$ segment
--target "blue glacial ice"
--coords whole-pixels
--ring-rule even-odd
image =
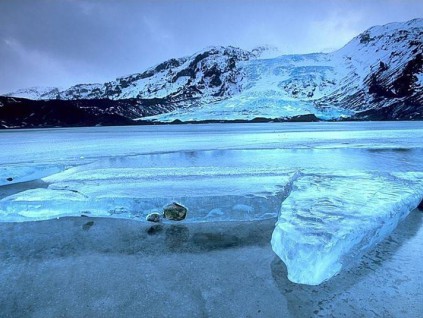
[[[35,221],[67,216],[85,215],[102,217],[125,218],[143,221],[148,213],[161,210],[164,205],[176,200],[189,208],[189,214],[183,222],[248,221],[270,218],[278,219],[271,242],[274,252],[287,264],[290,280],[306,284],[318,284],[330,278],[386,237],[407,214],[422,201],[423,153],[423,126],[418,122],[248,124],[112,127],[0,131],[0,176],[0,222]]]
[[[279,218],[273,233],[271,242],[273,250],[283,261],[286,265],[288,270],[288,278],[293,282],[312,285],[317,285],[337,274],[345,267],[355,262],[360,256],[380,242],[394,230],[399,222],[407,216],[410,211],[416,208],[423,198],[423,173],[397,173],[396,176],[386,173],[374,173],[352,172],[348,173],[340,171],[329,174],[302,173],[295,182],[290,196],[282,203]]]
[[[297,173],[293,170],[276,172],[263,169],[251,171],[209,167],[183,168],[94,168],[98,165],[87,165],[52,175],[43,179],[49,186],[45,188],[31,189],[8,196],[0,200],[0,216],[3,221],[21,221],[50,219],[55,217],[87,215],[101,217],[113,217],[143,220],[150,212],[161,212],[163,207],[172,202],[178,202],[187,207],[190,212],[187,218],[188,222],[237,220],[238,221],[255,220],[276,217],[279,211],[280,204],[287,196]]]

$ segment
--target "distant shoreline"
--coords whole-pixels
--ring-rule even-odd
[[[378,122],[418,121],[423,121],[423,118],[419,119],[377,119],[371,118],[367,119],[355,118],[351,118],[327,120],[318,119],[314,114],[307,114],[292,117],[290,118],[275,118],[257,117],[250,120],[242,119],[224,120],[220,119],[191,121],[183,121],[176,119],[170,122],[139,120],[129,123],[116,123],[84,125],[85,124],[71,125],[56,125],[34,126],[16,127],[18,126],[8,127],[2,126],[0,122],[0,130],[38,129],[61,128],[73,128],[96,127],[132,126],[155,126],[178,125],[188,125],[211,124],[248,124],[281,123],[308,123],[325,122],[329,123],[344,122],[369,122],[373,121]]]

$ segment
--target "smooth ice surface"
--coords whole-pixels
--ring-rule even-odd
[[[282,203],[280,215],[272,237],[272,248],[287,266],[290,280],[294,282],[313,285],[319,284],[338,273],[342,268],[352,263],[364,253],[381,241],[392,232],[403,218],[420,203],[423,197],[423,181],[416,181],[422,179],[423,173],[412,174],[400,173],[396,176],[385,173],[341,172],[322,175],[323,174],[304,173],[296,180],[291,195]]]
[[[189,209],[187,220],[191,222],[197,221],[252,220],[276,217],[282,201],[287,197],[292,181],[296,175],[296,171],[276,173],[268,170],[256,171],[254,175],[240,169],[186,168],[181,169],[169,168],[107,168],[97,169],[91,165],[81,171],[77,168],[53,175],[43,180],[49,184],[48,188],[32,189],[9,196],[0,200],[0,216],[6,221],[39,220],[62,216],[78,216],[82,215],[114,217],[143,220],[150,212],[161,212],[163,207],[172,202],[179,202]]]
[[[30,164],[26,165],[16,164],[17,165],[11,164],[13,165],[0,166],[0,186],[12,184],[29,181],[36,180],[55,173],[62,171],[63,169],[62,165],[44,164]]]
[[[64,216],[86,215],[143,220],[147,213],[157,210],[171,201],[178,201],[188,206],[189,214],[183,222],[244,221],[280,216],[272,242],[274,250],[286,262],[291,280],[304,283],[315,284],[335,274],[353,258],[369,249],[386,236],[407,213],[422,200],[421,187],[423,126],[421,122],[347,122],[339,123],[224,124],[161,126],[103,127],[0,131],[0,217],[0,221],[25,221],[47,219]]]
[[[292,283],[287,278],[286,267],[272,251],[269,242],[274,226],[273,220],[249,222],[238,222],[152,225],[120,219],[90,218],[65,218],[38,222],[0,223],[0,287],[0,317],[16,317],[18,312],[33,317],[59,317],[63,316],[82,317],[139,317],[141,312],[144,317],[277,317],[291,318],[306,317],[420,317],[423,309],[423,267],[419,256],[423,254],[423,212],[414,209],[389,237],[362,258],[355,267],[318,286],[310,286]],[[156,307],[157,299],[166,299]],[[251,301],[251,295],[258,295]]]
[[[1,166],[23,163],[30,165],[46,163],[79,165],[92,162],[104,158],[113,158],[117,161],[133,155],[148,154],[160,154],[172,152],[184,152],[193,156],[200,151],[278,149],[285,149],[291,152],[300,149],[371,149],[403,150],[421,148],[421,140],[423,140],[422,122],[373,122],[331,123],[316,123],[233,124],[153,126],[101,127],[77,128],[29,129],[15,131],[9,130],[0,131],[0,162]],[[317,164],[327,166],[323,161],[317,161]],[[371,160],[372,156],[364,156]],[[253,157],[259,156],[255,152]]]

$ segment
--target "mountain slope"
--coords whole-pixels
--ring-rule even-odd
[[[307,113],[311,113],[322,119],[360,118],[365,119],[423,119],[422,59],[423,19],[416,19],[405,23],[394,23],[383,26],[373,27],[355,38],[337,52],[323,54],[289,55],[267,60],[251,60],[241,64],[241,70],[245,75],[241,83],[242,91],[231,98],[211,104],[206,104],[194,109],[179,109],[172,113],[155,116],[149,119],[169,122],[175,118],[182,120],[253,118],[259,116],[273,118],[294,116]]]
[[[99,109],[96,105],[99,100],[115,101],[112,107],[108,107],[106,112],[129,118],[165,122],[179,121],[251,120],[258,117],[283,119],[312,114],[323,120],[351,118],[356,119],[423,119],[423,70],[422,59],[423,19],[417,19],[402,23],[395,23],[373,27],[351,40],[346,46],[335,52],[299,55],[286,55],[274,58],[265,58],[265,49],[259,48],[250,52],[235,47],[211,47],[188,57],[169,60],[139,73],[127,76],[102,84],[79,84],[65,90],[49,89],[38,91],[34,89],[18,91],[7,95],[28,97],[44,100],[84,100],[85,108],[92,107],[91,114],[104,114],[106,108]],[[97,102],[86,104],[89,99]]]
[[[176,107],[169,103],[164,99],[141,100],[139,99],[125,99],[120,100],[98,99],[60,100],[33,100],[11,97],[4,97],[0,96],[0,128],[20,128],[53,127],[59,126],[63,127],[82,126],[109,125],[132,125],[141,123],[133,120],[130,118],[145,116],[150,116],[165,112],[174,110]]]
[[[175,117],[183,121],[193,121],[218,119],[225,120],[246,119],[250,120],[257,117],[278,118],[283,117],[287,118],[305,114],[313,114],[323,119],[332,119],[350,115],[351,111],[332,107],[328,109],[315,107],[315,101],[336,89],[337,81],[341,78],[332,60],[325,54],[309,54],[305,55],[296,55],[282,56],[278,58],[263,60],[251,60],[240,64],[241,72],[245,75],[240,82],[241,92],[223,100],[203,104],[196,107],[178,109],[171,113],[158,115],[149,119],[163,121],[172,121]]]
[[[388,107],[393,109],[398,108],[398,112],[393,112],[389,119],[413,117],[423,114],[422,84],[421,79],[423,72],[422,56],[423,52],[423,19],[416,19],[403,23],[395,23],[374,27],[361,34],[348,43],[345,47],[332,54],[337,58],[343,60],[348,72],[339,88],[332,94],[322,98],[321,103],[329,105],[339,105],[344,108],[350,109],[360,112],[378,111],[384,107]]]
[[[201,97],[205,101],[231,96],[239,91],[238,84],[241,75],[237,66],[238,61],[247,60],[255,56],[252,52],[245,51],[241,49],[232,47],[211,47],[188,57],[168,60],[143,72],[121,77],[113,81],[102,84],[79,84],[58,92],[56,88],[45,89],[37,95],[33,93],[34,99],[60,99],[64,100],[87,99],[111,99],[116,100],[133,98],[142,99],[165,98],[176,100],[189,100]],[[25,89],[5,95],[16,97],[29,97]]]

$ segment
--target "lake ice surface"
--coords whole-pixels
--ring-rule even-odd
[[[419,122],[345,122],[335,123],[212,124],[198,125],[68,128],[0,131],[0,221],[26,221],[82,215],[128,218],[143,221],[148,213],[161,210],[163,206],[176,200],[189,208],[186,222],[201,222],[255,220],[279,216],[272,239],[273,249],[286,264],[292,281],[309,284],[318,284],[336,274],[355,257],[365,252],[386,237],[396,226],[423,198],[422,186],[423,124]]]

